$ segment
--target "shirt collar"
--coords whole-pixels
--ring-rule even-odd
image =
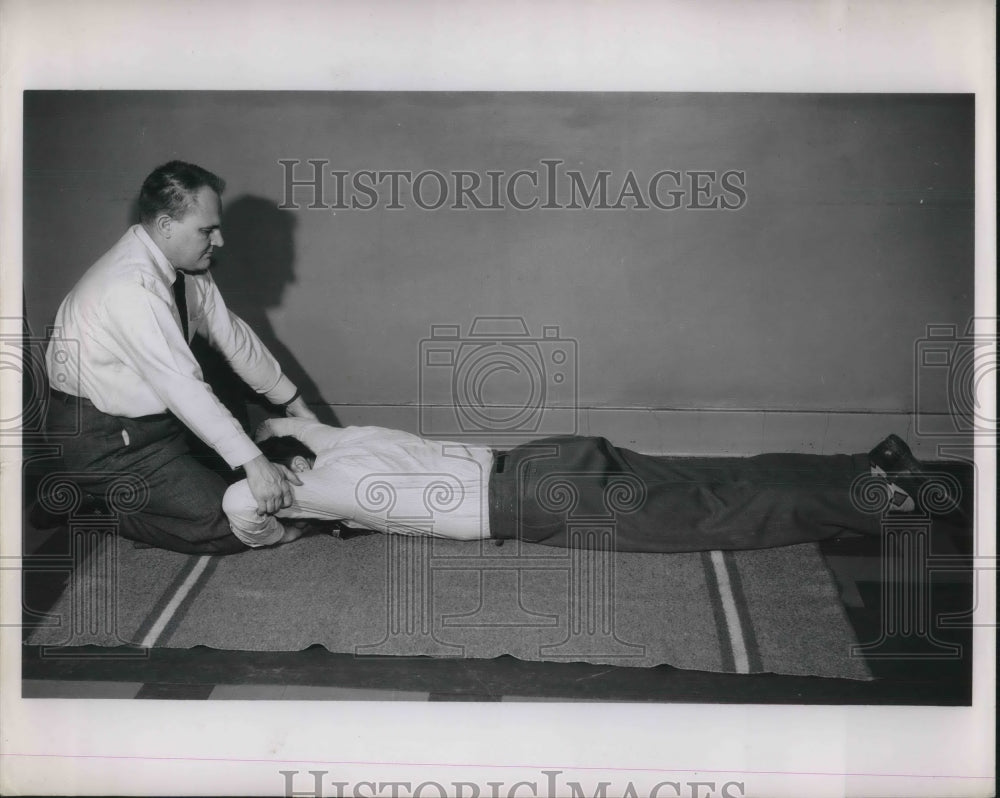
[[[141,224],[137,224],[132,227],[132,231],[139,239],[148,250],[153,257],[153,260],[168,284],[172,284],[176,279],[177,274],[176,270],[152,239]]]

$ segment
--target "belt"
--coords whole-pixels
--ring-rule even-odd
[[[90,404],[88,399],[60,391],[54,388],[50,388],[49,392],[52,399],[68,404],[76,404],[85,403]]]
[[[502,476],[508,463],[509,452],[505,450],[493,450],[493,465],[488,485],[488,493],[490,536],[498,547],[503,545],[504,539],[515,537],[515,528],[512,522],[514,515],[515,500],[513,494],[515,482],[510,475]]]
[[[91,408],[95,411],[101,413],[88,398],[78,396],[60,391],[54,388],[49,388],[49,394],[52,399],[68,405],[73,405]],[[134,417],[128,417],[130,421],[143,422],[159,422],[170,419],[176,418],[173,413],[167,411],[162,413],[152,414]]]

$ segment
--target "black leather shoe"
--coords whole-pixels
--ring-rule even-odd
[[[924,473],[925,469],[913,455],[907,444],[895,434],[891,434],[877,445],[868,455],[870,464],[882,469],[889,477],[918,475]]]
[[[885,472],[887,481],[897,486],[914,500],[919,506],[921,500],[920,493],[922,487],[929,481],[934,479],[936,475],[927,472],[925,468],[915,457],[906,443],[896,435],[891,434],[869,452],[869,463]],[[938,492],[935,499],[940,508],[936,514],[943,514],[957,513],[963,522],[969,521],[959,502],[958,496],[953,495],[944,482],[939,479],[937,481],[944,493]]]
[[[68,516],[64,513],[60,514],[54,513],[43,507],[41,503],[36,501],[29,507],[27,515],[27,522],[30,527],[36,530],[50,530],[66,523]]]

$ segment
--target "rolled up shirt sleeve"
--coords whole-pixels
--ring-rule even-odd
[[[107,316],[108,324],[118,344],[127,356],[128,360],[171,412],[208,445],[218,452],[232,468],[237,468],[260,455],[259,449],[203,380],[201,370],[179,328],[170,305],[162,298],[139,283],[120,282],[110,287],[105,302],[105,307],[118,309]]]

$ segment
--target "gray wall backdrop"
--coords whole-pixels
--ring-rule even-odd
[[[523,316],[533,335],[549,324],[576,343],[580,432],[600,433],[650,451],[747,451],[779,447],[814,450],[860,447],[876,429],[902,432],[915,402],[914,345],[929,323],[964,325],[973,310],[973,100],[972,96],[102,92],[30,92],[25,95],[24,272],[27,315],[39,334],[76,278],[124,232],[141,179],[155,166],[174,157],[194,161],[226,177],[225,247],[215,276],[231,306],[258,329],[316,402],[331,404],[342,422],[418,427],[420,344],[435,324],[469,325],[476,316]],[[541,159],[556,158],[589,176],[608,169],[613,197],[629,169],[643,182],[659,170],[744,170],[748,202],[739,210],[419,210],[277,210],[285,192],[282,160],[313,158],[342,170],[539,170]],[[517,380],[498,373],[492,387],[516,402]],[[938,393],[927,410],[948,409]]]

